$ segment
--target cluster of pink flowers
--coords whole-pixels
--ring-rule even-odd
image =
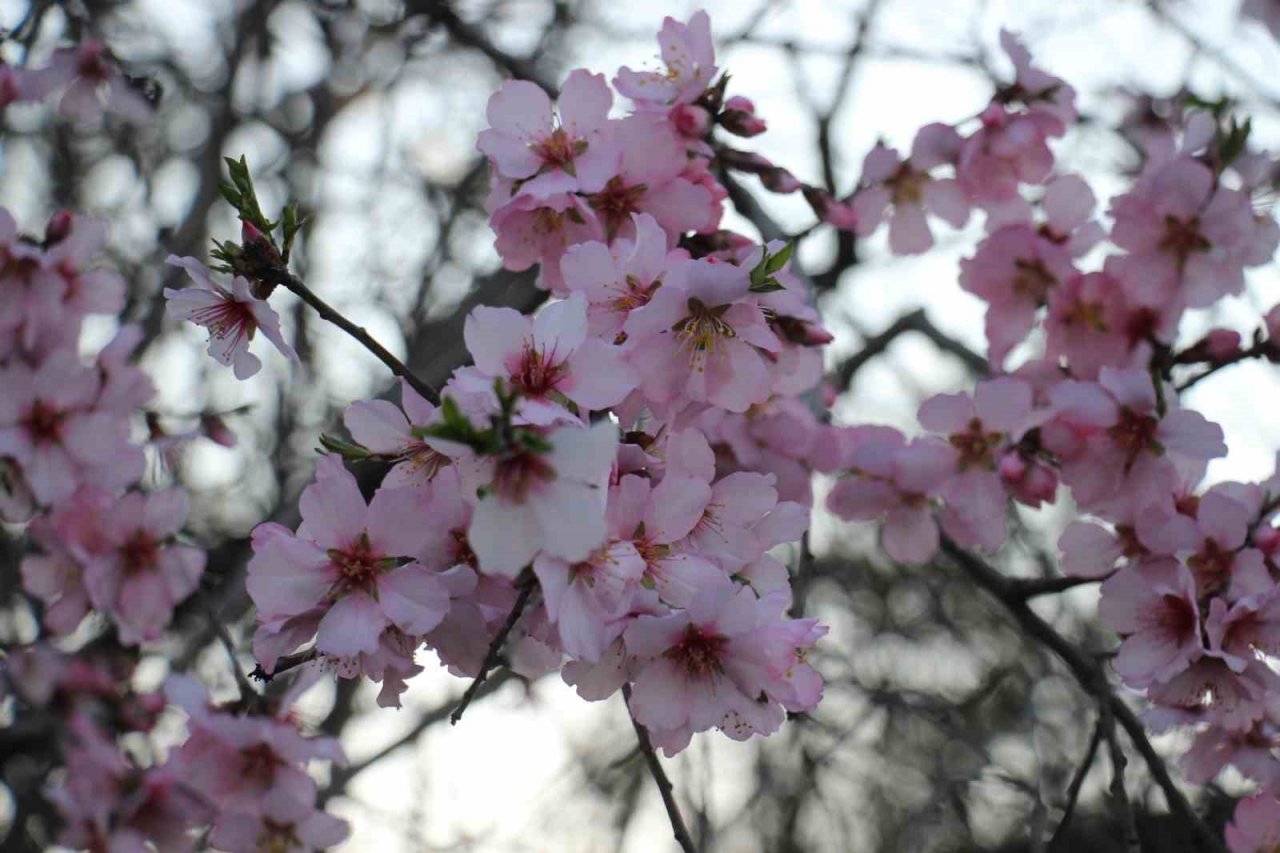
[[[825,630],[813,620],[791,618],[789,572],[773,549],[801,539],[811,505],[808,452],[820,422],[800,398],[822,381],[820,345],[830,341],[782,243],[761,247],[718,228],[725,191],[712,174],[713,126],[748,136],[764,130],[743,99],[722,100],[705,13],[685,25],[668,19],[660,33],[664,71],[620,71],[613,84],[635,107],[625,118],[609,118],[614,93],[601,75],[572,71],[556,104],[532,83],[510,81],[492,97],[478,146],[494,167],[489,206],[498,250],[512,270],[539,264],[538,282],[557,298],[530,317],[505,308],[476,307],[464,326],[473,365],[456,370],[436,407],[404,383],[399,407],[385,400],[358,401],[346,411],[350,458],[379,460],[391,470],[369,499],[336,454],[323,459],[301,500],[302,524],[295,531],[270,523],[256,529],[247,585],[259,612],[254,651],[268,674],[299,649],[314,649],[318,667],[382,682],[383,705],[398,705],[407,678],[422,670],[413,653],[425,644],[457,675],[480,675],[493,639],[505,636],[505,656],[515,672],[532,677],[558,668],[584,698],[600,701],[629,685],[633,713],[669,755],[685,746],[694,732],[717,728],[738,739],[776,731],[787,713],[813,709],[823,690],[805,655]]]
[[[1260,198],[1273,161],[1246,148],[1247,129],[1217,113],[1191,114],[1178,136],[1148,136],[1142,174],[1110,204],[1110,226],[1095,218],[1096,196],[1081,177],[1059,172],[1051,144],[1077,120],[1072,87],[1041,69],[1011,33],[1001,37],[1015,74],[970,122],[921,128],[907,157],[882,144],[868,153],[856,192],[842,200],[723,140],[766,131],[750,100],[727,96],[704,12],[683,23],[667,18],[659,35],[663,69],[570,73],[556,102],[533,83],[509,81],[490,100],[478,147],[493,167],[487,209],[505,267],[531,269],[551,300],[531,317],[503,308],[476,307],[464,325],[471,365],[456,369],[434,403],[419,382],[401,382],[400,401],[359,400],[343,416],[351,441],[333,439],[300,501],[300,526],[258,525],[246,585],[258,611],[253,650],[266,677],[306,662],[288,698],[271,706],[254,693],[217,706],[197,683],[173,676],[162,694],[130,689],[129,648],[158,639],[202,577],[204,552],[179,540],[188,509],[184,492],[139,490],[146,455],[131,433],[153,387],[129,359],[140,335],[128,327],[90,360],[78,354],[83,317],[121,311],[124,283],[94,262],[105,238],[102,224],[60,213],[37,240],[0,215],[0,521],[25,522],[39,550],[22,562],[24,588],[44,604],[43,627],[56,636],[73,633],[91,611],[110,620],[113,664],[36,645],[10,657],[10,681],[25,704],[53,709],[66,730],[65,780],[50,793],[66,824],[63,843],[96,850],[193,849],[199,827],[219,850],[314,849],[341,841],[346,825],[316,809],[310,762],[342,760],[335,742],[303,736],[289,703],[323,673],[380,682],[379,705],[397,706],[425,646],[455,675],[483,678],[497,655],[526,678],[556,671],[591,702],[623,692],[635,719],[669,756],[711,728],[739,740],[776,731],[788,714],[813,710],[824,687],[806,657],[827,630],[814,619],[796,618],[785,550],[808,530],[814,471],[835,475],[826,505],[841,518],[882,521],[884,551],[898,562],[928,562],[944,543],[994,552],[1007,540],[1010,509],[1072,500],[1079,514],[1058,540],[1066,573],[1101,581],[1100,621],[1123,637],[1112,665],[1125,684],[1148,697],[1152,727],[1194,726],[1185,774],[1204,783],[1231,765],[1258,784],[1226,833],[1234,853],[1271,849],[1280,835],[1280,678],[1272,667],[1280,647],[1280,470],[1260,483],[1204,483],[1208,462],[1227,453],[1221,428],[1180,404],[1174,370],[1210,372],[1248,356],[1280,359],[1280,308],[1266,316],[1247,351],[1238,333],[1222,329],[1179,349],[1181,317],[1243,291],[1246,271],[1272,260],[1280,230]],[[986,302],[991,376],[968,393],[936,395],[919,409],[920,435],[876,425],[829,426],[810,405],[823,381],[822,347],[831,341],[785,243],[760,244],[719,228],[725,198],[719,167],[758,176],[772,192],[801,192],[822,221],[868,236],[886,221],[893,253],[914,254],[932,246],[931,216],[959,228],[980,211],[986,236],[960,269],[959,286]],[[245,380],[262,366],[248,346],[258,332],[293,359],[267,297],[283,279],[292,233],[277,250],[242,162],[228,190],[244,217],[243,246],[219,246],[229,286],[194,258],[170,258],[197,286],[165,292],[170,315],[208,329],[210,355]],[[88,119],[107,109],[140,119],[144,103],[98,44],[86,43],[32,73],[0,67],[0,107],[62,90],[63,111]],[[130,750],[170,705],[184,710],[190,735],[164,762]],[[384,474],[376,487],[360,481],[347,464]],[[615,92],[631,102],[627,115],[613,116]]]
[[[104,43],[90,38],[76,45],[57,49],[43,66],[34,68],[18,67],[0,62],[0,112],[14,102],[38,102],[54,97],[58,98],[58,111],[65,117],[80,124],[97,124],[107,112],[135,125],[149,124],[153,119],[154,105],[141,83],[131,80],[121,69]]]
[[[63,824],[58,843],[72,848],[115,853],[142,853],[152,849],[177,852],[201,849],[202,834],[213,848],[230,853],[257,853],[262,850],[309,851],[334,846],[347,836],[346,823],[316,809],[316,784],[306,769],[312,761],[344,762],[342,751],[334,739],[305,736],[289,706],[311,682],[301,681],[272,708],[246,707],[243,702],[213,705],[201,684],[184,676],[171,676],[163,691],[138,691],[133,686],[133,662],[105,647],[69,656],[46,644],[36,644],[11,655],[6,664],[7,683],[20,703],[42,710],[46,728],[62,727],[63,768],[52,777],[47,793]],[[169,707],[183,711],[187,719],[187,740],[160,760],[171,737],[161,732],[160,719]]]
[[[1276,711],[1280,680],[1272,664],[1280,652],[1280,530],[1272,526],[1280,507],[1280,479],[1202,486],[1208,462],[1227,453],[1221,428],[1180,404],[1172,369],[1199,364],[1208,371],[1251,354],[1280,361],[1271,312],[1247,354],[1237,332],[1221,328],[1179,351],[1176,335],[1184,313],[1243,291],[1245,270],[1272,261],[1280,231],[1258,191],[1274,160],[1244,149],[1245,129],[1208,113],[1191,114],[1180,136],[1150,137],[1142,170],[1130,188],[1111,201],[1109,230],[1093,218],[1097,199],[1079,176],[1057,173],[1049,141],[1065,132],[1074,115],[1072,88],[1033,66],[1026,50],[1007,32],[1002,40],[1017,75],[998,92],[972,128],[931,125],[921,130],[908,161],[882,146],[868,156],[861,188],[852,200],[862,233],[869,233],[890,209],[889,249],[899,254],[922,251],[931,244],[926,213],[962,225],[972,208],[987,212],[986,237],[960,268],[959,285],[988,304],[986,328],[993,379],[979,382],[973,393],[936,395],[919,409],[920,438],[879,426],[832,427],[814,464],[838,475],[827,507],[845,519],[882,520],[884,549],[897,561],[931,560],[944,534],[959,546],[994,551],[1004,543],[1012,503],[1033,507],[1070,497],[1082,517],[1068,525],[1059,543],[1066,573],[1101,580],[1100,620],[1124,638],[1112,665],[1126,685],[1146,693],[1152,727],[1195,726],[1197,737],[1183,764],[1189,780],[1207,783],[1229,764],[1259,784],[1259,794],[1242,803],[1228,837],[1233,853],[1273,849],[1280,831],[1280,718]],[[1013,355],[1023,355],[1016,369],[1005,371]],[[1100,244],[1112,252],[1087,254]]]
[[[128,325],[90,359],[81,355],[81,330],[87,315],[117,315],[123,308],[126,287],[117,272],[99,263],[106,236],[105,222],[60,212],[51,219],[41,239],[22,235],[8,212],[0,208],[0,522],[23,523],[35,549],[21,561],[24,591],[40,603],[42,642],[11,652],[5,660],[5,686],[22,709],[37,715],[61,746],[64,766],[46,791],[63,823],[60,844],[97,851],[195,850],[201,828],[211,830],[211,844],[230,853],[263,849],[306,850],[332,845],[347,834],[344,823],[315,810],[315,787],[305,769],[310,759],[340,759],[335,743],[306,738],[284,712],[237,705],[213,707],[189,684],[174,682],[172,703],[188,711],[191,736],[167,762],[155,759],[165,740],[153,731],[168,703],[161,693],[137,693],[130,686],[137,646],[162,640],[178,606],[198,588],[205,566],[206,552],[180,540],[189,502],[183,489],[141,490],[147,463],[146,446],[133,440],[155,391],[149,377],[129,360],[142,334]],[[146,412],[151,447],[164,454],[197,434],[232,442],[214,415],[189,433],[167,434],[154,412]],[[89,621],[92,642],[65,640]],[[150,745],[139,751],[138,737]]]
[[[147,467],[144,447],[132,440],[137,414],[155,394],[148,376],[128,360],[140,337],[139,329],[125,326],[93,359],[82,359],[78,349],[83,318],[91,314],[113,315],[123,308],[124,282],[115,271],[97,263],[106,235],[106,223],[64,213],[52,217],[42,240],[22,236],[10,214],[0,209],[0,289],[6,297],[0,309],[0,387],[0,520],[30,521],[29,532],[42,551],[22,561],[23,587],[45,603],[44,625],[56,634],[71,634],[91,610],[110,618],[119,641],[127,646],[159,639],[177,604],[195,590],[204,568],[205,553],[175,539],[187,516],[186,494],[177,488],[148,494],[136,489]]]

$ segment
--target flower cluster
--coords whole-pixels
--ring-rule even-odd
[[[1274,708],[1280,679],[1271,664],[1280,653],[1280,535],[1272,525],[1280,509],[1280,476],[1257,483],[1203,484],[1208,462],[1227,453],[1221,428],[1180,404],[1174,370],[1203,365],[1193,382],[1245,356],[1280,360],[1269,314],[1246,351],[1239,334],[1222,328],[1179,350],[1177,334],[1183,314],[1243,291],[1245,270],[1272,261],[1280,231],[1256,189],[1274,161],[1246,148],[1248,128],[1215,113],[1191,113],[1180,136],[1149,137],[1142,172],[1110,205],[1110,229],[1093,219],[1096,197],[1080,177],[1057,172],[1048,141],[1063,134],[1074,117],[1071,87],[1033,66],[1026,50],[1006,32],[1003,43],[1017,75],[968,126],[923,128],[907,161],[883,147],[868,155],[862,187],[853,200],[865,233],[890,209],[889,248],[900,255],[930,246],[926,213],[960,225],[974,208],[987,212],[986,236],[960,270],[959,285],[988,304],[986,330],[993,378],[978,383],[972,394],[942,394],[923,403],[918,422],[930,434],[910,439],[894,429],[873,426],[831,427],[820,468],[839,474],[827,506],[844,519],[883,520],[883,547],[896,561],[925,562],[937,552],[943,534],[959,546],[994,551],[1005,541],[1010,508],[1071,499],[1080,515],[1059,540],[1065,572],[1102,582],[1099,619],[1124,638],[1112,665],[1127,686],[1147,692],[1152,727],[1195,726],[1196,739],[1183,764],[1191,781],[1208,782],[1229,764],[1259,784],[1260,794],[1242,804],[1228,838],[1235,852],[1272,849],[1280,784],[1280,720]],[[1090,254],[1096,265],[1086,270],[1080,261],[1100,243],[1110,251]],[[1025,355],[1015,370],[1005,370],[1015,352]]]
[[[336,454],[324,459],[301,499],[302,524],[295,531],[270,523],[256,529],[247,585],[259,612],[255,651],[267,673],[304,646],[315,650],[318,666],[382,682],[381,704],[397,705],[406,679],[419,671],[413,652],[425,644],[456,674],[482,675],[491,643],[504,643],[513,670],[529,677],[558,668],[585,699],[603,700],[628,684],[632,712],[669,754],[685,747],[694,732],[717,728],[737,739],[776,731],[787,713],[813,709],[823,688],[805,655],[825,630],[812,619],[792,619],[788,570],[772,551],[803,536],[809,515],[809,446],[820,424],[801,398],[822,380],[820,345],[829,341],[803,282],[790,268],[791,248],[778,243],[762,247],[718,229],[725,189],[714,177],[715,126],[746,137],[763,130],[745,99],[723,99],[705,13],[685,25],[668,18],[660,34],[664,71],[620,71],[613,86],[634,105],[625,118],[608,117],[615,94],[603,77],[579,70],[569,74],[556,104],[532,83],[509,81],[491,99],[478,146],[494,170],[489,205],[498,250],[512,270],[539,264],[538,282],[557,298],[530,317],[506,308],[476,307],[464,325],[472,365],[455,370],[437,407],[404,383],[399,407],[385,400],[357,401],[344,415],[353,442],[329,442],[351,460],[378,461],[390,470],[370,498]]]
[[[0,112],[14,102],[37,102],[57,96],[59,114],[79,124],[92,125],[100,122],[106,112],[132,124],[144,125],[153,121],[154,102],[145,90],[141,81],[134,81],[123,72],[105,44],[88,38],[77,45],[56,49],[45,66],[34,68],[16,67],[0,62]]]
[[[31,522],[29,532],[42,551],[23,560],[22,573],[25,589],[45,603],[45,626],[59,635],[72,633],[91,609],[110,618],[120,642],[129,645],[159,639],[177,604],[195,590],[204,568],[204,552],[175,540],[187,516],[186,494],[177,489],[147,494],[135,489],[146,468],[145,448],[131,440],[136,415],[155,393],[148,376],[128,361],[141,336],[138,329],[126,326],[91,360],[82,359],[78,349],[82,322],[90,314],[115,314],[123,308],[124,284],[118,273],[97,263],[107,232],[104,222],[61,213],[49,221],[43,240],[22,236],[8,213],[0,209],[0,290],[6,295],[0,313],[0,469],[4,475],[0,519]]]
[[[21,650],[7,661],[7,679],[19,703],[42,710],[44,726],[62,725],[65,769],[51,783],[47,793],[63,824],[58,840],[63,846],[98,851],[196,851],[204,832],[213,848],[230,853],[255,853],[262,850],[301,851],[328,848],[347,835],[346,823],[316,809],[316,785],[306,768],[313,761],[343,762],[345,757],[334,739],[304,736],[289,708],[303,682],[271,709],[212,704],[200,683],[183,676],[172,676],[162,691],[139,691],[132,687],[133,665],[103,646],[91,654],[66,655],[41,643]],[[184,711],[189,737],[163,761],[158,758],[168,738],[160,733],[161,716],[169,708]]]
[[[50,220],[41,239],[22,235],[7,210],[0,213],[0,522],[23,523],[34,549],[20,563],[23,589],[44,606],[39,612],[44,637],[68,637],[89,621],[93,640],[73,652],[45,642],[15,650],[5,658],[4,680],[20,710],[35,715],[61,748],[64,766],[45,792],[63,823],[59,844],[94,850],[195,850],[202,827],[219,850],[310,849],[332,845],[346,836],[346,825],[315,808],[315,787],[305,769],[311,758],[340,759],[335,743],[305,738],[281,707],[267,714],[257,706],[212,707],[193,684],[174,682],[172,703],[186,708],[192,736],[165,762],[157,758],[168,739],[156,731],[167,698],[130,687],[138,646],[162,640],[178,606],[196,590],[205,569],[206,553],[179,538],[188,513],[188,494],[178,487],[146,492],[140,486],[147,464],[146,449],[132,435],[146,417],[150,446],[163,455],[198,434],[233,443],[215,414],[190,433],[168,434],[156,412],[145,411],[154,394],[152,382],[130,359],[142,334],[128,325],[90,359],[81,356],[81,332],[86,316],[119,314],[124,304],[125,284],[115,271],[99,263],[106,237],[105,222],[60,212]]]

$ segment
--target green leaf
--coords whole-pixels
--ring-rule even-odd
[[[784,286],[772,277],[767,277],[758,284],[753,282],[749,289],[754,293],[768,293],[783,290]]]
[[[768,256],[766,251],[764,262],[764,268],[767,273],[772,274],[781,270],[790,260],[794,252],[795,246],[795,242],[793,241],[786,244],[783,249],[773,256]]]
[[[233,185],[226,183],[219,183],[219,191],[223,198],[238,211],[243,206],[243,199],[239,191]]]
[[[319,441],[324,452],[340,454],[346,460],[357,461],[371,458],[373,455],[365,447],[325,434],[321,434]]]

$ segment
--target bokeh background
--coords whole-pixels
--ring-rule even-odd
[[[56,120],[47,106],[16,106],[6,111],[0,153],[0,201],[32,232],[54,210],[70,206],[111,220],[113,256],[131,283],[127,318],[147,331],[142,361],[160,385],[156,422],[178,432],[204,413],[225,413],[238,447],[196,442],[152,478],[183,483],[195,497],[194,533],[212,554],[202,597],[229,625],[248,671],[252,615],[243,587],[248,531],[265,518],[293,524],[321,432],[335,432],[346,403],[389,392],[382,365],[280,290],[273,299],[306,370],[269,355],[261,374],[241,383],[205,356],[199,332],[165,323],[159,292],[182,275],[160,263],[168,252],[206,258],[212,239],[236,237],[235,215],[217,196],[222,156],[248,156],[267,211],[297,199],[313,216],[295,254],[297,270],[313,288],[436,385],[465,360],[460,320],[478,302],[532,309],[542,300],[529,274],[502,271],[482,207],[488,174],[473,145],[488,96],[511,75],[553,86],[574,66],[601,72],[656,63],[660,19],[708,9],[731,92],[752,98],[771,130],[743,145],[842,195],[854,188],[864,155],[878,138],[905,149],[919,125],[974,116],[1010,69],[997,44],[1001,26],[1021,32],[1040,64],[1077,87],[1083,122],[1056,148],[1065,166],[1088,175],[1104,203],[1138,164],[1136,130],[1177,117],[1181,95],[1236,98],[1263,147],[1280,143],[1280,46],[1232,0],[715,0],[699,3],[608,0],[152,0],[0,1],[0,27],[40,15],[34,39],[0,49],[7,61],[38,60],[59,44],[89,34],[104,38],[131,72],[154,79],[163,95],[153,127],[88,130]],[[1067,786],[1091,733],[1092,704],[1047,654],[1019,634],[997,606],[950,568],[893,566],[876,548],[875,529],[836,521],[817,511],[801,596],[833,629],[812,659],[829,683],[823,706],[763,743],[701,735],[670,767],[688,822],[706,851],[1037,851],[1060,816]],[[531,683],[503,676],[454,728],[444,718],[464,686],[421,652],[427,671],[412,682],[401,711],[376,709],[373,690],[348,682],[323,684],[303,708],[313,727],[342,737],[353,764],[325,779],[331,808],[354,824],[347,851],[660,851],[672,846],[665,815],[639,758],[621,700],[588,705],[554,676]],[[834,334],[830,367],[842,384],[833,419],[912,428],[922,398],[963,387],[983,371],[982,305],[956,286],[957,263],[981,237],[977,222],[920,259],[890,258],[882,235],[861,241],[820,227],[804,237],[798,256]],[[1212,479],[1267,477],[1280,444],[1279,386],[1273,368],[1246,362],[1195,388],[1186,401],[1224,425],[1232,454],[1211,469]],[[199,612],[180,613],[175,643],[140,671],[157,683],[170,667],[197,669],[209,683],[235,691],[224,655]],[[813,215],[798,197],[780,197],[743,178],[744,202],[725,224],[752,236],[807,232]],[[1052,574],[1063,512],[1026,513],[1002,564],[1012,574]],[[1188,322],[1187,340],[1217,324],[1249,332],[1280,295],[1280,282],[1270,268],[1255,275],[1248,293]],[[1036,603],[1039,612],[1088,649],[1104,654],[1116,642],[1092,623],[1092,587]],[[1119,850],[1100,798],[1111,770],[1096,762],[1065,850]],[[1183,850],[1141,768],[1130,766],[1143,837],[1151,850]],[[33,815],[32,781],[7,762],[0,833]],[[1195,795],[1220,825],[1235,789],[1230,780]],[[14,596],[17,552],[7,537],[0,552],[0,597]],[[2,642],[27,640],[33,626],[18,613],[0,620]],[[99,342],[112,332],[106,322],[90,330]]]

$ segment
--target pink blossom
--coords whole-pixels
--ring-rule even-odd
[[[1273,586],[1260,551],[1246,546],[1249,524],[1256,516],[1263,497],[1256,489],[1244,492],[1220,484],[1195,501],[1193,512],[1179,511],[1157,504],[1149,507],[1137,516],[1136,532],[1141,543],[1151,554],[1182,554],[1194,577],[1198,596],[1229,595],[1231,600],[1270,592]]]
[[[221,815],[213,828],[208,841],[215,847],[228,853],[255,853],[264,849],[284,853],[303,853],[331,848],[341,843],[350,834],[347,822],[276,792],[264,796],[261,806],[261,814],[234,812]]]
[[[1058,120],[1043,112],[1012,112],[1000,104],[993,103],[978,116],[982,126],[962,144],[956,164],[957,178],[972,202],[985,206],[997,206],[1018,199],[1020,184],[1043,184],[1051,175],[1054,157],[1047,144],[1048,137],[1061,134],[1063,128]]]
[[[1015,33],[1002,29],[1000,35],[1001,47],[1014,65],[1015,77],[1013,84],[1000,94],[1001,99],[1021,101],[1029,111],[1058,121],[1049,135],[1056,136],[1065,132],[1067,125],[1076,120],[1077,114],[1074,104],[1075,91],[1061,79],[1033,66],[1031,54]]]
[[[1188,781],[1201,785],[1208,784],[1229,764],[1273,793],[1280,790],[1280,766],[1272,751],[1280,747],[1280,731],[1273,720],[1264,718],[1245,731],[1232,731],[1210,726],[1197,732],[1195,740],[1183,757],[1182,768]]]
[[[1234,670],[1224,658],[1214,652],[1207,652],[1186,669],[1166,682],[1153,685],[1147,694],[1153,703],[1180,712],[1193,720],[1199,719],[1230,730],[1241,731],[1248,729],[1264,714],[1268,697],[1280,688],[1280,678],[1262,661],[1250,660],[1242,671]]]
[[[476,498],[468,535],[482,571],[512,577],[529,564],[539,551],[575,563],[586,559],[605,539],[606,484],[617,452],[617,428],[606,419],[588,428],[563,426],[546,433],[545,440],[550,449],[517,448],[482,460],[482,468],[468,484],[469,494],[480,488],[484,494]]]
[[[317,650],[343,659],[376,652],[382,632],[391,625],[411,635],[423,634],[438,625],[450,605],[448,592],[435,575],[413,559],[422,547],[426,536],[419,518],[422,496],[411,488],[380,488],[367,506],[355,479],[335,456],[327,456],[317,467],[317,480],[304,491],[300,503],[303,521],[296,534],[274,523],[261,524],[254,530],[254,555],[250,562],[247,588],[259,610],[260,621],[299,616],[319,607],[324,613],[315,628]]]
[[[62,300],[66,289],[66,283],[48,269],[48,262],[39,248],[19,235],[17,224],[7,210],[0,208],[0,296],[0,338],[0,358],[8,355],[11,348],[19,345],[28,350],[34,349],[41,330],[61,328],[63,322]]]
[[[1171,407],[1161,416],[1150,375],[1140,371],[1121,371],[1103,368],[1099,383],[1063,382],[1050,391],[1053,415],[1041,429],[1044,444],[1060,458],[1062,481],[1071,487],[1078,503],[1085,509],[1114,512],[1124,506],[1144,507],[1173,491],[1179,477],[1179,466],[1198,466],[1225,453],[1221,429],[1193,411]]]
[[[672,263],[663,284],[648,304],[632,312],[623,328],[630,342],[631,359],[640,374],[640,390],[649,402],[662,411],[677,411],[689,402],[709,403],[738,413],[767,399],[770,385],[764,353],[776,352],[780,345],[750,292],[748,271],[730,264],[692,260]]]
[[[289,360],[298,361],[297,354],[281,335],[279,317],[266,301],[255,296],[247,279],[236,275],[230,293],[214,280],[207,269],[195,258],[170,256],[166,259],[166,263],[184,268],[198,287],[181,290],[164,289],[168,316],[181,320],[188,320],[209,330],[209,354],[224,365],[232,365],[237,379],[246,379],[257,373],[261,366],[260,360],[249,351],[249,344],[258,330]]]
[[[639,110],[654,110],[695,101],[709,86],[718,69],[714,63],[714,47],[711,39],[710,22],[707,12],[699,11],[692,15],[687,24],[683,24],[670,17],[664,19],[658,38],[665,70],[659,71],[634,71],[624,66],[613,81],[619,93],[633,100]]]
[[[555,117],[550,99],[540,87],[527,81],[509,80],[488,100],[487,115],[491,127],[480,132],[477,148],[489,157],[502,177],[519,181],[519,193],[543,197],[554,193],[598,191],[612,175],[617,159],[617,147],[604,131],[613,96],[602,76],[577,68],[568,75],[559,99],[559,122]]]
[[[1276,233],[1260,228],[1253,215],[1248,195],[1222,187],[1208,167],[1192,157],[1180,156],[1147,172],[1133,190],[1115,199],[1111,211],[1115,221],[1111,240],[1129,253],[1117,260],[1117,272],[1132,300],[1155,307],[1172,300],[1191,307],[1205,307],[1223,296],[1239,293],[1243,287],[1243,268],[1266,262],[1276,250]]]
[[[1094,380],[1104,367],[1125,368],[1146,364],[1150,354],[1149,335],[1165,341],[1172,338],[1175,314],[1167,311],[1159,321],[1150,309],[1130,304],[1120,281],[1108,272],[1104,271],[1072,276],[1050,291],[1048,298],[1048,312],[1045,320],[1046,358],[1066,360],[1071,375],[1076,378]]]
[[[669,245],[674,246],[677,235],[691,231],[703,233],[714,231],[722,217],[720,204],[710,191],[686,175],[688,164],[684,143],[669,123],[645,114],[636,114],[614,124],[612,131],[621,149],[621,157],[617,173],[598,191],[588,196],[588,202],[599,218],[609,242],[618,237],[632,238],[633,213],[649,213],[668,234]]]
[[[683,257],[685,253],[668,253],[667,234],[650,215],[634,214],[634,239],[619,238],[611,244],[595,241],[580,243],[570,248],[560,262],[566,288],[572,293],[582,292],[587,298],[588,334],[619,344],[625,340],[622,330],[632,311],[647,304],[661,285],[669,261]]]
[[[954,129],[947,125],[933,124],[921,129],[917,134],[910,157],[904,161],[894,149],[878,144],[864,159],[861,187],[852,200],[857,234],[866,236],[873,232],[888,214],[889,224],[889,245],[894,254],[916,254],[928,250],[934,243],[926,218],[927,212],[959,228],[968,220],[971,205],[955,178],[937,179],[929,173],[939,165],[953,160],[961,142]]]
[[[1027,225],[1010,225],[997,230],[982,242],[973,258],[961,261],[960,283],[962,288],[987,302],[986,333],[989,344],[989,354],[993,364],[1001,365],[1011,350],[1034,329],[1037,311],[1047,303],[1052,292],[1076,273],[1069,253],[1064,246]]]
[[[584,242],[601,239],[604,233],[601,222],[584,199],[576,195],[564,193],[541,198],[530,195],[518,195],[512,198],[511,188],[499,181],[491,194],[492,209],[490,223],[496,235],[495,246],[507,270],[521,271],[540,263],[538,285],[558,295],[564,295],[559,261],[570,246]]]
[[[1019,439],[1023,431],[1031,425],[1032,389],[1027,383],[1011,377],[978,383],[972,398],[966,394],[938,395],[924,402],[919,411],[920,424],[932,432],[946,436],[954,451],[953,474],[938,492],[944,501],[943,519],[948,531],[959,544],[995,549],[1003,542],[1005,535],[1005,511],[1007,503],[999,461],[1000,452]]]
[[[668,755],[687,742],[689,733],[718,727],[735,739],[774,732],[785,716],[778,696],[794,701],[797,710],[817,701],[810,690],[797,694],[793,678],[808,665],[798,662],[798,648],[808,648],[816,638],[811,632],[770,631],[770,608],[749,589],[725,580],[702,590],[686,609],[666,616],[638,616],[623,634],[628,653],[642,660],[634,682],[631,709],[638,721],[650,728]]]
[[[37,501],[46,504],[67,497],[81,481],[89,480],[109,488],[121,488],[141,476],[145,460],[140,449],[128,443],[129,423],[127,415],[96,410],[95,405],[100,386],[99,374],[81,364],[73,352],[62,350],[49,356],[35,371],[18,361],[0,368],[0,456],[10,456],[21,466],[26,482]]]
[[[1099,605],[1099,617],[1103,624],[1115,631],[1127,635],[1114,662],[1115,670],[1132,686],[1141,688],[1156,682],[1163,682],[1182,672],[1204,652],[1201,640],[1201,625],[1194,583],[1186,569],[1174,560],[1147,560],[1117,573],[1102,585],[1102,599]]]
[[[343,422],[355,441],[362,446],[393,461],[393,466],[381,484],[385,487],[418,486],[430,481],[442,467],[450,463],[450,458],[432,447],[428,441],[413,434],[413,428],[426,426],[438,421],[437,409],[402,379],[400,386],[402,405],[398,407],[386,400],[367,400],[354,402],[344,411]]]
[[[111,504],[104,514],[100,526],[101,548],[91,554],[85,569],[85,585],[96,608],[111,615],[116,624],[122,643],[131,644],[158,639],[171,618],[174,607],[196,589],[205,566],[205,553],[200,549],[171,541],[187,517],[187,494],[177,488],[146,495],[132,491]]]
[[[90,39],[75,46],[56,50],[44,72],[42,84],[50,88],[66,87],[59,103],[59,110],[63,115],[80,123],[91,124],[100,121],[104,112],[112,113],[135,125],[149,124],[154,119],[154,107],[124,75],[109,54],[106,44]]]
[[[869,428],[855,435],[842,463],[845,473],[829,493],[827,507],[843,519],[875,520],[883,518],[882,545],[892,559],[905,563],[924,563],[938,551],[939,532],[931,501],[954,471],[954,451],[949,445],[935,438],[917,439],[909,444],[894,430]]]
[[[1225,839],[1231,853],[1267,853],[1280,844],[1280,797],[1264,793],[1237,802],[1232,822],[1226,827]]]
[[[519,393],[518,414],[529,423],[544,425],[579,419],[560,402],[566,399],[580,408],[580,414],[602,410],[620,402],[635,386],[632,367],[626,363],[623,352],[609,342],[587,335],[587,298],[579,293],[546,306],[534,317],[527,317],[512,309],[481,306],[469,313],[463,335],[486,387],[492,387],[494,378],[505,380],[511,389]]]
[[[598,661],[608,647],[625,629],[624,617],[630,608],[631,598],[645,572],[646,563],[631,541],[614,540],[597,549],[585,560],[574,563],[545,555],[536,556],[533,564],[543,595],[548,618],[556,625],[561,645],[566,654],[586,661]]]
[[[646,585],[651,586],[668,605],[686,607],[697,591],[725,576],[725,571],[705,555],[692,552],[686,539],[697,523],[711,498],[709,480],[677,473],[668,475],[657,488],[646,478],[633,475],[624,476],[611,491],[608,504],[608,525],[631,542],[644,564],[643,575]]]

